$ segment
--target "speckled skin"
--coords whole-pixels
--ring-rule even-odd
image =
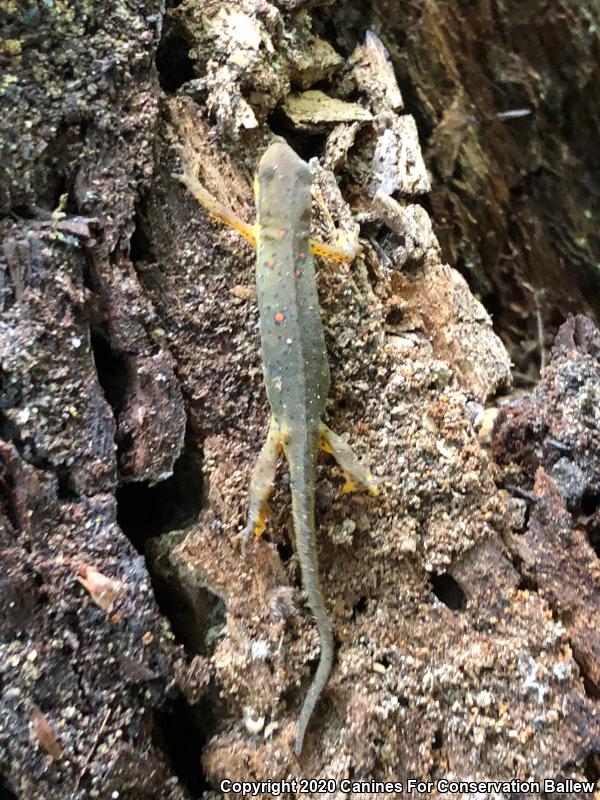
[[[287,422],[296,430],[300,424],[316,435],[329,385],[329,370],[316,285],[314,260],[309,247],[311,212],[310,172],[307,164],[286,144],[277,143],[270,146],[261,160],[257,177],[258,242],[256,279],[260,319],[263,367],[267,394],[274,417],[283,424]]]
[[[288,145],[277,143],[270,146],[259,164],[257,200],[259,233],[257,252],[257,288],[261,327],[262,359],[266,389],[273,416],[273,423],[279,431],[290,471],[294,527],[304,589],[316,620],[321,642],[320,663],[301,712],[296,749],[297,755],[301,752],[305,730],[318,698],[328,679],[334,656],[333,634],[319,582],[315,540],[314,483],[319,437],[319,425],[329,385],[329,372],[316,286],[314,261],[309,246],[311,211],[310,175],[308,166]]]
[[[329,385],[329,371],[318,301],[313,253],[345,263],[353,260],[357,248],[345,249],[310,240],[311,206],[310,173],[308,165],[284,142],[276,142],[268,148],[260,163],[255,184],[258,213],[257,225],[250,226],[240,220],[206,191],[187,162],[183,174],[176,176],[211,214],[236,230],[257,248],[256,282],[259,308],[264,378],[272,415],[268,436],[255,465],[251,479],[248,522],[240,537],[244,543],[253,533],[260,534],[264,530],[268,498],[275,476],[279,451],[283,449],[289,465],[296,547],[308,602],[316,620],[321,646],[320,663],[301,710],[295,749],[296,755],[301,755],[306,729],[331,670],[334,654],[333,633],[320,586],[315,541],[315,513],[314,490],[317,453],[319,447],[334,455],[346,476],[345,492],[361,486],[376,494],[378,481],[355,457],[347,443],[327,427],[321,420]]]

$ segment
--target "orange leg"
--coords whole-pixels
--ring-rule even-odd
[[[369,468],[358,460],[350,447],[343,439],[328,428],[324,423],[320,423],[319,432],[319,445],[321,449],[333,455],[339,465],[343,470],[346,482],[343,488],[343,492],[351,492],[359,488],[364,488],[374,495],[379,495],[378,485],[380,481],[372,474]]]
[[[197,165],[193,160],[191,152],[184,146],[177,147],[182,155],[183,172],[172,175],[185,186],[200,204],[207,210],[209,214],[237,232],[255,248],[257,244],[258,230],[257,225],[250,225],[242,220],[213,196],[197,178]],[[339,246],[331,245],[311,239],[310,244],[311,252],[315,255],[340,263],[351,263],[357,255],[359,248],[357,242],[352,242],[348,239],[341,238]]]
[[[272,419],[271,421],[268,434],[255,465],[252,475],[249,494],[249,511],[247,524],[242,532],[236,537],[241,543],[243,550],[253,533],[258,537],[263,533],[269,511],[268,498],[275,478],[278,456],[282,440],[282,436],[278,425]]]
[[[257,227],[246,223],[211,195],[198,179],[197,174],[197,163],[193,162],[190,151],[184,146],[179,146],[182,157],[183,173],[172,175],[185,186],[195,198],[212,216],[238,232],[255,248],[257,243]]]

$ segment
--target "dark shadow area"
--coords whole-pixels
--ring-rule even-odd
[[[5,522],[5,528],[12,528],[14,532],[20,531],[20,520],[18,511],[15,502],[15,479],[10,465],[10,461],[5,461],[4,456],[0,454],[0,511],[8,522],[8,527]],[[8,418],[0,411],[0,440],[7,442],[13,442],[10,435],[13,430],[13,426],[9,424]]]
[[[596,514],[587,527],[586,531],[589,543],[599,559],[600,557],[600,514]]]
[[[600,497],[595,493],[586,493],[582,499],[581,510],[583,516],[588,518],[585,525],[585,529],[588,540],[597,555],[600,559]]]
[[[361,596],[358,600],[353,607],[353,619],[356,619],[357,616],[365,612],[367,608],[369,599],[367,596]]]
[[[323,133],[309,133],[302,131],[294,130],[290,122],[285,115],[281,108],[277,107],[268,117],[268,126],[275,135],[283,138],[302,159],[307,160],[315,156],[321,156],[324,152],[327,138],[327,134]]]
[[[436,750],[440,750],[443,746],[443,737],[442,730],[438,728],[435,732],[433,741],[432,745],[432,749]]]
[[[170,94],[175,93],[182,85],[196,77],[195,68],[195,62],[189,57],[190,43],[183,35],[176,22],[168,17],[165,17],[165,25],[162,38],[156,53],[156,63],[161,89]]]
[[[172,476],[153,485],[146,481],[126,484],[117,489],[117,519],[120,526],[139,552],[143,552],[147,540],[171,531],[187,527],[196,521],[202,507],[202,482],[201,455],[188,434],[182,454],[175,463]]]
[[[67,502],[75,502],[79,496],[77,492],[72,488],[70,480],[70,469],[64,465],[60,465],[56,467],[55,473],[57,478],[58,489],[57,490],[58,498]]]
[[[401,325],[404,320],[405,315],[403,308],[393,308],[386,313],[385,321],[387,325],[393,327]]]
[[[169,710],[155,713],[154,742],[166,754],[173,772],[193,798],[202,798],[206,790],[210,788],[202,770],[201,755],[204,745],[214,730],[214,711],[213,704],[209,702],[205,695],[197,706],[192,706],[180,695]]]
[[[135,225],[130,242],[130,259],[135,266],[138,262],[154,263],[158,260],[153,249],[151,238],[151,232],[150,227],[145,215],[145,211],[141,204],[137,205],[135,217]]]
[[[0,800],[18,800],[17,796],[8,788],[7,783],[5,778],[0,773]]]
[[[527,575],[522,574],[517,588],[518,591],[538,592],[539,586],[537,582],[531,577]]]
[[[466,597],[464,592],[457,581],[449,573],[443,573],[438,575],[432,575],[431,580],[432,590],[436,597],[450,609],[454,611],[463,611],[466,607]]]
[[[363,2],[354,4],[335,4],[321,8],[316,8],[313,12],[313,29],[316,35],[330,42],[341,55],[347,58],[353,51],[356,46],[364,41],[365,31],[371,30],[374,16],[373,0],[363,0]]]
[[[597,785],[600,780],[600,752],[592,751],[586,758],[584,766],[584,773],[587,779],[596,783]]]
[[[104,335],[98,332],[92,332],[90,339],[93,355],[99,382],[107,401],[111,407],[116,419],[125,405],[128,385],[128,373],[126,357],[113,350]]]
[[[287,565],[294,554],[294,549],[290,541],[285,540],[277,543],[277,550],[280,558],[283,564]]]

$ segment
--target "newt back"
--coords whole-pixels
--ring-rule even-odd
[[[317,424],[324,409],[329,383],[329,373],[315,277],[315,266],[309,243],[311,211],[310,172],[308,166],[287,144],[275,143],[269,147],[261,161],[257,175],[257,196],[258,230],[256,276],[260,320],[263,370],[268,398],[274,415],[282,423],[286,421],[296,424]]]

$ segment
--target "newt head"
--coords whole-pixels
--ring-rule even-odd
[[[286,142],[280,141],[276,141],[269,146],[263,155],[259,164],[258,171],[258,175],[259,181],[269,181],[283,173],[286,179],[292,179],[306,176],[306,180],[310,179],[308,164],[299,157],[296,153]]]
[[[288,229],[297,230],[298,225],[303,230],[308,230],[310,223],[311,195],[310,190],[310,171],[307,163],[300,158],[286,142],[275,142],[268,147],[259,164],[255,188],[259,222],[262,227],[268,229],[280,239],[284,239]]]

